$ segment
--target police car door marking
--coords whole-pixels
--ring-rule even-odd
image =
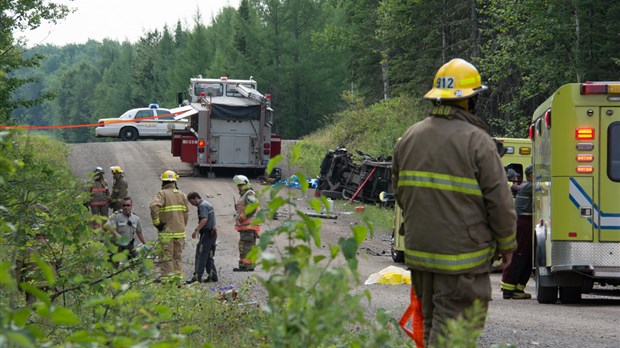
[[[570,177],[569,198],[578,209],[583,206],[593,206],[593,215],[594,221],[598,221],[600,216],[600,229],[620,229],[620,214],[610,213],[606,213],[599,211],[599,207],[595,204],[592,204],[592,200],[575,179]],[[593,224],[595,228],[599,228],[598,224],[588,217],[588,221]]]

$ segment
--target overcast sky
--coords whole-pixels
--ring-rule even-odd
[[[162,29],[166,24],[170,29],[174,29],[179,19],[185,28],[192,26],[195,13],[199,10],[205,24],[210,25],[212,17],[216,16],[224,6],[238,7],[240,0],[105,0],[101,1],[93,0],[77,0],[71,1],[53,0],[57,3],[65,3],[76,10],[56,25],[45,22],[37,29],[29,32],[19,33],[13,33],[17,36],[26,36],[29,46],[40,44],[52,44],[60,46],[71,43],[84,43],[90,39],[101,41],[106,38],[122,42],[126,40],[135,43],[144,32],[156,29]]]

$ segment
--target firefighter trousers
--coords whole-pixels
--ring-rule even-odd
[[[513,291],[518,290],[520,291],[524,289],[532,273],[532,215],[519,215],[517,221],[517,230],[516,234],[517,242],[517,249],[513,252],[512,261],[504,270],[502,276],[502,290]]]
[[[184,248],[185,242],[184,238],[160,238],[160,243],[162,247],[162,251],[160,255],[160,267],[162,275],[166,276],[174,274],[177,275],[182,276],[182,253]]]
[[[253,270],[254,266],[251,260],[247,259],[246,257],[251,250],[256,244],[257,239],[257,235],[256,231],[252,230],[239,230],[240,237],[239,244],[239,269],[249,269]]]
[[[438,340],[449,320],[455,319],[464,313],[466,309],[470,308],[475,300],[479,300],[484,312],[479,329],[483,328],[488,308],[488,303],[491,299],[490,273],[445,274],[414,270],[411,270],[411,279],[422,308],[424,328],[424,339],[425,347],[438,347]]]

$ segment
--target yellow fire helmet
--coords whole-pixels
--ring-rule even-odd
[[[442,66],[438,71],[434,79],[434,86],[424,97],[424,99],[436,101],[447,100],[461,100],[470,98],[482,91],[488,89],[487,86],[481,84],[481,77],[477,69],[471,63],[459,58],[455,58]]]
[[[162,173],[161,178],[162,181],[176,181],[178,180],[178,176],[174,171],[170,170],[169,170]]]
[[[110,167],[111,173],[113,174],[120,173],[124,173],[121,167],[119,166],[112,166],[114,167]]]

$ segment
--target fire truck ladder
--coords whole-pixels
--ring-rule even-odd
[[[240,84],[237,84],[236,87],[237,91],[245,97],[248,98],[261,102],[263,101],[265,97],[259,92],[255,89],[244,86]]]

